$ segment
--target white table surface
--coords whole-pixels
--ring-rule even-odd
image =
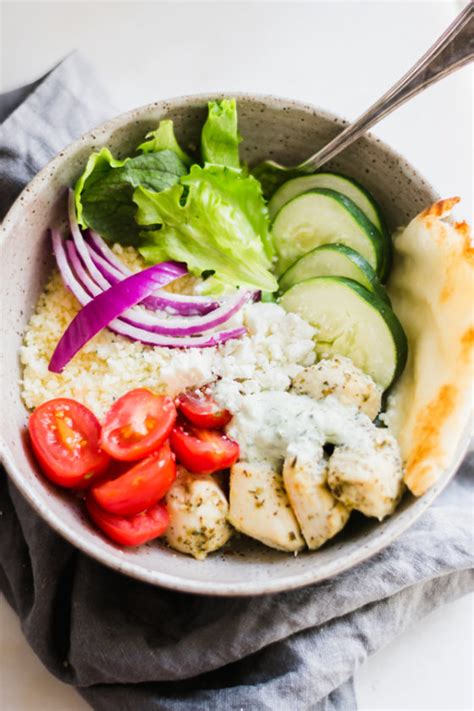
[[[80,48],[97,67],[120,111],[159,99],[189,93],[243,91],[273,93],[310,102],[354,119],[414,62],[465,4],[461,2],[362,2],[196,2],[27,2],[17,1],[0,3],[0,90],[6,90],[42,74],[73,48]],[[461,711],[473,709],[472,667],[473,657],[473,596],[445,606],[399,637],[367,662],[355,675],[360,709],[403,711],[434,710]],[[403,107],[377,127],[374,132],[408,157],[444,197],[458,194],[464,198],[458,216],[472,219],[472,73],[464,68]],[[54,679],[42,666],[23,639],[17,619],[4,600],[0,598],[0,708],[5,711],[78,711],[87,707],[74,691]]]

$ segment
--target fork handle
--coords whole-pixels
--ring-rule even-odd
[[[431,47],[405,75],[375,103],[357,119],[320,150],[298,167],[299,171],[311,173],[333,158],[361,136],[375,124],[409,99],[437,81],[470,62],[474,57],[474,5],[471,0],[453,22]]]

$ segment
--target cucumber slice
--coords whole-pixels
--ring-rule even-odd
[[[367,217],[382,233],[386,232],[385,222],[379,207],[370,194],[356,180],[340,174],[328,172],[323,172],[295,178],[286,182],[275,192],[268,205],[271,221],[275,217],[278,211],[288,202],[295,197],[310,190],[321,188],[331,189],[341,193],[350,199],[364,212]]]
[[[381,278],[385,275],[389,264],[390,246],[388,242],[354,202],[340,193],[329,189],[319,188],[295,197],[282,207],[276,216],[272,226],[272,236],[278,256],[278,269],[280,274],[297,259],[311,250],[324,244],[339,243],[350,247],[361,254],[369,263]]]
[[[375,272],[365,258],[351,248],[341,244],[330,244],[320,246],[309,252],[299,259],[284,272],[279,282],[280,290],[285,291],[297,283],[313,277],[324,276],[337,276],[349,278],[359,283],[384,301],[390,303],[388,296],[384,288],[380,284]]]
[[[288,311],[296,313],[317,329],[316,348],[318,354],[340,354],[348,357],[360,368],[367,373],[385,390],[395,381],[405,367],[407,355],[407,340],[401,324],[388,304],[377,297],[355,281],[341,277],[316,277],[296,284],[283,294],[280,304]]]

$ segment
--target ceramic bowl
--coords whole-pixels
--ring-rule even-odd
[[[9,474],[18,488],[33,507],[55,530],[83,552],[118,571],[150,583],[192,593],[224,595],[251,595],[281,591],[320,581],[346,570],[374,554],[395,540],[433,501],[454,474],[466,441],[461,442],[455,460],[439,482],[420,500],[406,494],[395,514],[381,524],[355,516],[341,534],[318,551],[304,553],[296,557],[278,552],[246,539],[235,539],[228,549],[212,555],[203,563],[173,551],[160,542],[154,542],[138,549],[124,550],[106,541],[85,518],[79,505],[67,494],[49,485],[40,473],[32,457],[26,434],[27,412],[20,399],[20,367],[18,354],[25,328],[52,266],[51,248],[46,233],[48,227],[61,219],[65,206],[65,188],[73,184],[91,151],[107,144],[118,157],[127,155],[162,118],[174,119],[178,139],[183,146],[196,146],[206,113],[207,101],[217,96],[192,96],[154,103],[122,115],[86,134],[66,148],[37,175],[13,205],[1,228],[0,261],[3,273],[2,286],[3,379],[2,384],[2,456]],[[240,95],[238,99],[240,132],[245,139],[241,146],[243,158],[251,164],[269,157],[291,164],[298,162],[330,140],[346,122],[331,114],[309,105],[268,96]],[[437,198],[432,188],[406,161],[378,139],[369,136],[360,140],[329,166],[361,181],[379,202],[392,229],[405,223]]]

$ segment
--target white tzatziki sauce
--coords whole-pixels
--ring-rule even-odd
[[[347,445],[354,449],[372,451],[375,427],[369,418],[355,407],[342,404],[334,395],[318,401],[308,396],[282,391],[265,391],[250,395],[236,396],[234,390],[232,401],[233,418],[227,428],[227,434],[238,442],[240,446],[242,460],[253,461],[265,461],[277,465],[289,454],[297,454],[306,458],[320,457],[322,444],[329,443],[336,445]],[[221,403],[225,405],[223,388],[218,387],[215,394]]]

